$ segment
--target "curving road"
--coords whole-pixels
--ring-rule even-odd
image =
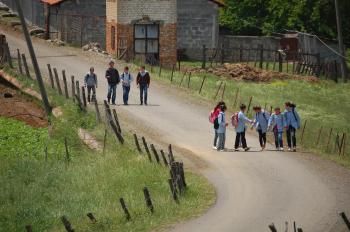
[[[150,92],[149,101],[152,105],[147,107],[138,105],[138,94],[136,88],[132,89],[130,102],[135,104],[127,107],[118,106],[119,111],[141,124],[156,131],[159,142],[169,143],[188,150],[207,164],[201,171],[215,187],[217,192],[217,202],[207,213],[200,217],[178,225],[169,230],[177,232],[205,232],[224,232],[241,231],[245,232],[264,231],[269,231],[267,225],[273,221],[280,231],[284,231],[284,221],[295,222],[308,232],[346,231],[337,213],[344,211],[350,215],[350,174],[349,170],[310,154],[288,153],[269,151],[263,153],[257,152],[258,142],[255,135],[249,134],[246,139],[254,151],[245,153],[233,152],[218,153],[211,150],[212,138],[212,130],[208,122],[207,116],[210,109],[204,104],[197,103],[184,93],[179,95],[177,89],[152,82]],[[50,62],[53,67],[66,70],[69,75],[73,74],[82,82],[83,76],[91,66],[95,66],[96,71],[101,80],[97,93],[99,100],[104,99],[106,84],[103,78],[105,66],[107,60],[96,55],[84,53],[77,49],[67,48],[57,48],[44,41],[35,41],[35,47],[41,69],[46,74],[46,64]],[[27,51],[23,39],[13,32],[6,32],[8,41],[12,49],[19,48],[23,51]],[[234,133],[230,130],[228,134],[227,143],[229,147],[233,146]],[[117,101],[121,104],[121,90],[119,86]]]

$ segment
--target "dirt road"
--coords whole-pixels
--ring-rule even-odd
[[[208,122],[207,116],[210,109],[204,105],[194,103],[184,93],[182,97],[174,90],[156,83],[152,82],[150,90],[149,100],[150,106],[139,106],[137,89],[133,86],[130,102],[136,104],[126,107],[117,105],[117,110],[140,123],[156,131],[160,142],[170,143],[187,149],[207,163],[207,167],[200,170],[213,184],[217,191],[217,202],[205,215],[176,226],[171,231],[225,232],[240,231],[250,232],[259,231],[269,231],[267,225],[274,222],[279,231],[284,231],[284,221],[296,221],[307,232],[335,231],[341,231],[345,228],[337,213],[345,210],[350,216],[350,171],[315,156],[296,153],[285,153],[269,151],[263,153],[254,151],[258,146],[257,138],[251,135],[247,137],[249,145],[253,147],[253,151],[246,153],[232,152],[218,153],[211,150],[212,140],[212,129]],[[79,49],[53,47],[44,41],[36,41],[35,46],[41,68],[46,73],[46,64],[50,62],[53,67],[66,70],[69,75],[74,75],[82,82],[84,74],[88,71],[90,66],[95,66],[100,81],[97,94],[99,100],[105,99],[106,83],[103,78],[107,60],[93,55],[85,55]],[[27,51],[22,37],[6,33],[11,49],[19,48],[23,51]],[[227,146],[232,148],[234,136],[231,129],[228,133]],[[118,85],[118,93],[117,102],[121,104],[121,89]]]

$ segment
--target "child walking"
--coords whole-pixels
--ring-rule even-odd
[[[235,147],[235,151],[239,151],[238,148],[241,143],[244,150],[245,151],[249,151],[250,149],[247,145],[246,139],[245,137],[246,127],[246,123],[253,123],[253,121],[246,117],[245,113],[246,109],[246,105],[242,104],[240,107],[240,112],[237,113],[232,116],[232,123],[235,128],[236,132]]]
[[[217,119],[221,111],[221,107],[222,105],[226,105],[225,102],[222,101],[218,103],[213,110],[213,111],[210,112],[209,118],[209,122],[213,124],[214,130],[214,136],[213,149],[216,150],[217,150],[217,145],[218,135],[217,130],[219,126],[216,119]]]
[[[228,123],[226,123],[226,118],[225,113],[227,109],[228,108],[224,105],[220,105],[220,112],[218,117],[217,120],[219,126],[217,130],[218,138],[218,143],[217,150],[220,151],[224,151],[225,147],[226,133],[226,128],[228,125]]]
[[[281,112],[279,107],[274,108],[274,112],[271,116],[268,123],[268,130],[270,130],[272,126],[273,130],[273,134],[274,133],[276,149],[280,151],[282,151],[284,150],[283,145],[283,130],[285,126],[286,125],[284,116]]]
[[[133,80],[133,78],[129,71],[129,67],[126,66],[122,75],[121,74],[121,78],[123,89],[123,99],[124,105],[128,105],[129,95],[131,84]]]
[[[252,108],[255,112],[255,117],[252,129],[254,127],[255,127],[259,135],[259,142],[261,147],[261,151],[263,151],[266,147],[266,135],[268,127],[268,123],[270,118],[270,114],[264,110],[263,110],[261,106],[256,106]]]
[[[301,122],[299,115],[296,110],[296,105],[290,102],[286,102],[285,105],[285,110],[284,115],[286,123],[286,130],[287,136],[288,150],[296,152],[296,130],[300,128]]]

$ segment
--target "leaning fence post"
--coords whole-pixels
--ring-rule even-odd
[[[214,99],[215,101],[217,97],[222,86],[223,82],[222,80],[218,88],[214,97]]]
[[[67,216],[63,216],[62,215],[61,220],[67,232],[74,232],[74,229],[73,229],[71,224],[66,217]]]
[[[155,148],[153,144],[150,145],[152,151],[154,154],[154,156],[158,164],[160,164],[160,161],[158,153]]]
[[[174,184],[173,179],[169,178],[171,179],[168,179],[168,181],[170,188],[172,196],[176,203],[178,203],[178,199],[176,189],[174,186]]]
[[[283,70],[283,60],[281,52],[279,50],[278,54],[279,68],[279,72],[282,72]]]
[[[143,190],[146,203],[147,206],[150,210],[153,215],[154,209],[153,205],[149,191],[147,187],[143,187],[145,188]]]
[[[206,81],[207,76],[204,76],[199,90],[199,94],[201,94],[202,89],[204,85],[205,79]]]
[[[97,123],[101,123],[102,119],[101,121],[101,117],[98,105],[97,99],[95,97],[94,102],[95,109],[96,115],[96,121]]]
[[[274,224],[273,223],[268,226],[271,231],[272,232],[277,232],[277,229],[276,229]]]
[[[116,110],[114,109],[112,110],[113,114],[116,124],[117,128],[119,133],[122,133],[121,127],[119,121]]]
[[[323,128],[321,125],[320,131],[319,129],[317,140],[316,145],[316,146],[320,144],[319,143],[321,136]]]
[[[302,144],[303,142],[303,140],[306,127],[307,123],[307,121],[306,119],[302,130],[301,141]]]
[[[160,64],[159,68],[159,72],[158,76],[161,77],[162,71],[162,64]]]
[[[205,69],[206,67],[206,47],[207,46],[203,45],[202,52],[202,69]]]
[[[187,87],[190,88],[190,84],[192,72],[190,72],[188,78],[188,82]]]
[[[340,215],[344,221],[344,222],[346,225],[349,231],[350,231],[350,223],[345,213],[343,212],[341,212]]]
[[[237,88],[236,95],[235,95],[234,108],[236,106],[238,98],[239,90],[239,88]]]
[[[79,81],[76,81],[75,87],[76,89],[76,97],[77,95],[80,102],[81,100],[80,89],[79,85]]]
[[[19,49],[17,49],[17,52],[18,66],[20,74],[23,74],[22,64],[21,59],[21,55]]]
[[[249,113],[251,104],[252,102],[253,97],[251,95],[249,102],[247,110],[247,115]]]
[[[67,82],[65,70],[62,70],[63,81],[64,85],[65,95],[66,99],[69,99],[69,95],[68,90]]]
[[[139,143],[138,138],[136,134],[133,134],[134,139],[136,147],[140,154],[141,152],[142,154],[142,151]]]
[[[74,80],[75,78],[72,74],[71,79],[71,91],[73,102],[75,102],[75,96],[74,98],[75,94],[75,81]]]
[[[25,68],[26,75],[29,79],[33,79],[32,78],[30,74],[28,65],[25,54],[22,54],[22,59],[24,68]]]
[[[331,137],[333,131],[333,127],[332,129],[331,127],[328,139],[327,144],[326,150],[328,151],[329,145],[330,145]]]
[[[168,147],[169,157],[169,164],[171,164],[175,161],[174,158],[173,151],[172,150],[172,146],[170,143]]]
[[[342,152],[344,144],[345,137],[345,133],[343,133],[340,145],[339,150],[339,157],[342,153]]]
[[[260,50],[260,57],[259,68],[262,69],[263,67],[264,52],[263,45],[262,44],[259,46]]]
[[[103,148],[103,156],[105,153],[106,146],[107,136],[107,129],[105,129],[104,133]]]
[[[226,87],[226,83],[225,81],[222,93],[221,98],[221,99],[223,102],[224,98]]]
[[[67,138],[65,136],[64,140],[65,150],[66,155],[66,159],[69,163],[70,160],[70,156],[69,154],[68,145]]]
[[[164,164],[165,166],[169,166],[169,165],[164,152],[163,150],[160,150]]]
[[[56,68],[53,68],[54,73],[56,82],[56,84],[58,91],[59,94],[62,95],[62,90],[60,84],[58,75],[57,70]]]
[[[145,137],[142,137],[143,144],[147,154],[150,162],[152,162],[152,158],[147,144]]]
[[[175,68],[175,63],[172,67],[171,80],[170,78],[172,84]]]
[[[123,198],[120,198],[119,201],[124,212],[125,216],[128,222],[129,221],[131,220],[131,217],[128,209]]]
[[[49,75],[50,82],[52,89],[55,89],[54,80],[52,71],[51,66],[50,64],[47,64]],[[74,96],[74,95],[75,94],[71,95]]]
[[[91,213],[87,213],[87,217],[91,220],[92,223],[96,223],[97,221],[98,220],[94,217],[93,213],[89,212]]]
[[[4,48],[7,59],[7,63],[8,62],[10,68],[15,68],[13,67],[12,58],[10,52],[8,43],[6,42],[5,41]]]

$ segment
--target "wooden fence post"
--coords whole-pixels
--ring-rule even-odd
[[[4,50],[7,58],[6,59],[7,63],[8,61],[9,67],[13,69],[14,67],[12,62],[12,58],[10,53],[9,46],[7,42],[5,42],[4,46]]]
[[[87,107],[87,102],[86,98],[85,87],[83,86],[80,88],[82,89],[82,93],[83,103],[84,107]]]
[[[192,72],[190,72],[188,78],[188,82],[187,87],[190,88],[190,84]]]
[[[260,57],[259,68],[262,69],[263,67],[264,55],[264,51],[262,43],[259,47],[260,47]]]
[[[25,54],[22,54],[22,58],[24,69],[25,67],[26,76],[30,79],[32,79],[32,77],[31,77],[28,65]]]
[[[20,74],[23,74],[22,63],[21,59],[21,55],[19,49],[17,49],[17,52],[18,66]]]
[[[58,76],[57,69],[55,68],[53,68],[54,73],[56,82],[56,84],[58,91],[59,95],[62,95],[62,90],[60,84],[59,77]]]
[[[243,47],[244,46],[240,45],[239,52],[239,62],[241,63],[243,60]]]
[[[253,97],[251,95],[249,102],[247,110],[247,115],[249,113],[251,104],[252,102]]]
[[[74,229],[73,229],[71,224],[66,217],[67,216],[63,216],[62,215],[61,220],[67,232],[74,232]]]
[[[173,65],[172,68],[171,79],[171,83],[172,83],[175,69],[175,65]]]
[[[344,144],[346,134],[345,136],[345,133],[343,133],[340,145],[339,150],[339,157],[342,153]]]
[[[274,224],[273,223],[268,226],[271,231],[272,232],[277,232],[277,230]]]
[[[344,221],[344,222],[346,225],[349,231],[350,231],[350,222],[345,213],[343,212],[341,212],[340,215]]]
[[[70,159],[70,156],[68,148],[68,144],[67,139],[65,136],[64,141],[66,155],[66,159],[69,163]]]
[[[150,162],[152,162],[152,158],[147,144],[145,137],[142,137],[142,141],[146,152],[148,156]]]
[[[279,50],[278,55],[279,68],[279,72],[282,72],[283,70],[283,60],[281,52]]]
[[[202,52],[202,69],[205,69],[206,67],[206,47],[207,46],[203,45]]]
[[[225,55],[224,50],[225,52],[224,48],[224,44],[222,44],[221,47],[221,63],[223,66],[225,58]]]
[[[175,161],[172,149],[172,145],[170,143],[168,147],[169,157],[169,164],[171,164]]]
[[[107,136],[107,129],[105,129],[104,134],[103,149],[103,156],[105,153],[106,146]]]
[[[328,151],[328,150],[330,143],[333,130],[333,128],[331,128],[330,131],[328,139],[327,144],[326,150]]]
[[[223,84],[223,82],[222,80],[218,88],[214,97],[214,100],[216,100],[216,99]]]
[[[89,212],[91,213],[87,213],[87,217],[91,220],[92,223],[96,223],[97,221],[98,220],[94,217],[93,213]]]
[[[160,150],[163,161],[165,166],[169,166],[169,165],[164,152],[163,150]]]
[[[143,187],[145,188],[143,190],[146,203],[147,206],[150,210],[153,215],[154,209],[154,208],[151,198],[149,191],[147,187]]]
[[[119,121],[116,110],[114,109],[112,110],[113,114],[116,124],[117,128],[119,133],[122,133],[121,127]]]
[[[50,64],[47,64],[49,75],[50,82],[52,90],[53,89],[55,89],[54,80],[52,71],[51,66]],[[74,96],[74,95],[75,94],[71,95]]]
[[[62,70],[62,74],[64,86],[65,94],[66,99],[69,99],[68,87],[67,82],[65,70]]]
[[[201,94],[202,89],[204,85],[205,79],[206,81],[207,76],[204,76],[199,90],[199,94]]]
[[[321,125],[320,131],[319,129],[317,140],[316,145],[317,147],[319,144],[319,143],[321,136],[323,128]]]
[[[224,99],[224,98],[226,87],[226,81],[224,84],[222,93],[221,98],[222,102]]]
[[[161,77],[162,71],[162,64],[160,64],[159,69],[159,71],[158,76]]]
[[[131,217],[128,209],[123,198],[120,198],[119,201],[124,212],[125,216],[128,222],[129,221],[131,220]]]
[[[80,90],[79,81],[76,81],[75,88],[76,86],[76,96],[78,96],[79,101],[81,101],[81,97]]]
[[[179,87],[181,86],[185,77],[187,73],[187,70],[186,70],[180,82]]]
[[[75,94],[75,88],[76,90],[75,85],[75,79],[74,81],[75,78],[72,74],[71,79],[71,91],[73,102],[75,102],[75,96],[74,98]]]
[[[173,179],[169,178],[171,179],[168,179],[168,181],[170,188],[172,196],[175,202],[178,203],[178,200],[176,188],[174,185]]]
[[[97,99],[95,97],[94,102],[96,117],[96,121],[98,124],[101,123],[102,120],[101,117],[98,105]]]
[[[157,163],[160,164],[160,161],[159,156],[153,144],[150,145],[150,146],[155,158]]]
[[[239,90],[239,88],[237,88],[236,95],[235,96],[234,105],[232,106],[236,107],[238,98]]]
[[[142,151],[139,143],[138,138],[136,134],[133,134],[134,140],[136,147],[140,154],[142,153]]]
[[[306,127],[307,123],[307,120],[305,120],[304,125],[302,131],[301,139],[301,143],[303,143],[303,140]]]

